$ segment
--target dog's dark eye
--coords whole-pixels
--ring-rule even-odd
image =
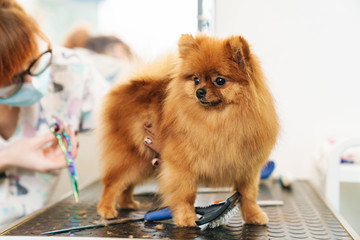
[[[218,86],[223,86],[226,82],[227,81],[223,78],[219,78],[221,77],[217,78],[216,77],[215,84]]]
[[[195,77],[194,80],[195,85],[198,85],[200,82],[199,78]]]

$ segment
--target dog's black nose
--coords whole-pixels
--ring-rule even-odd
[[[205,89],[203,88],[201,88],[197,90],[196,93],[197,98],[201,99],[201,98],[205,97],[207,93]]]

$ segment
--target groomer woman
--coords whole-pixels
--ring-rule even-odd
[[[51,193],[58,174],[57,170],[66,166],[64,155],[58,145],[57,140],[49,130],[50,126],[56,118],[63,123],[67,132],[71,139],[73,157],[77,155],[78,145],[76,134],[78,130],[88,129],[93,126],[91,115],[94,111],[94,107],[108,89],[108,83],[92,68],[87,64],[73,51],[65,48],[53,48],[49,41],[33,18],[27,14],[21,6],[14,0],[0,0],[0,227],[13,221],[42,207],[46,202]]]

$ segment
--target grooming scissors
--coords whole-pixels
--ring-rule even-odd
[[[50,125],[50,129],[57,139],[59,145],[65,156],[65,158],[70,177],[70,180],[74,197],[76,202],[80,201],[79,200],[78,179],[74,163],[74,161],[73,157],[71,153],[72,147],[71,140],[69,136],[65,131],[60,120],[56,119],[54,123]],[[67,144],[64,144],[63,138],[64,139],[65,139]]]

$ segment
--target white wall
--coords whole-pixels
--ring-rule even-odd
[[[191,0],[130,0],[106,0],[100,4],[99,13],[99,30],[103,33],[115,34],[126,41],[138,56],[147,59],[151,59],[170,50],[175,50],[177,42],[182,33],[196,33],[197,29],[197,1]]]
[[[276,101],[282,129],[278,143],[272,155],[277,164],[276,173],[291,171],[296,178],[311,178],[314,158],[322,142],[327,136],[360,133],[360,1],[354,0],[271,0],[217,0],[216,7],[215,35],[226,36],[233,34],[239,34],[244,36],[252,46],[254,51],[260,58]]]

